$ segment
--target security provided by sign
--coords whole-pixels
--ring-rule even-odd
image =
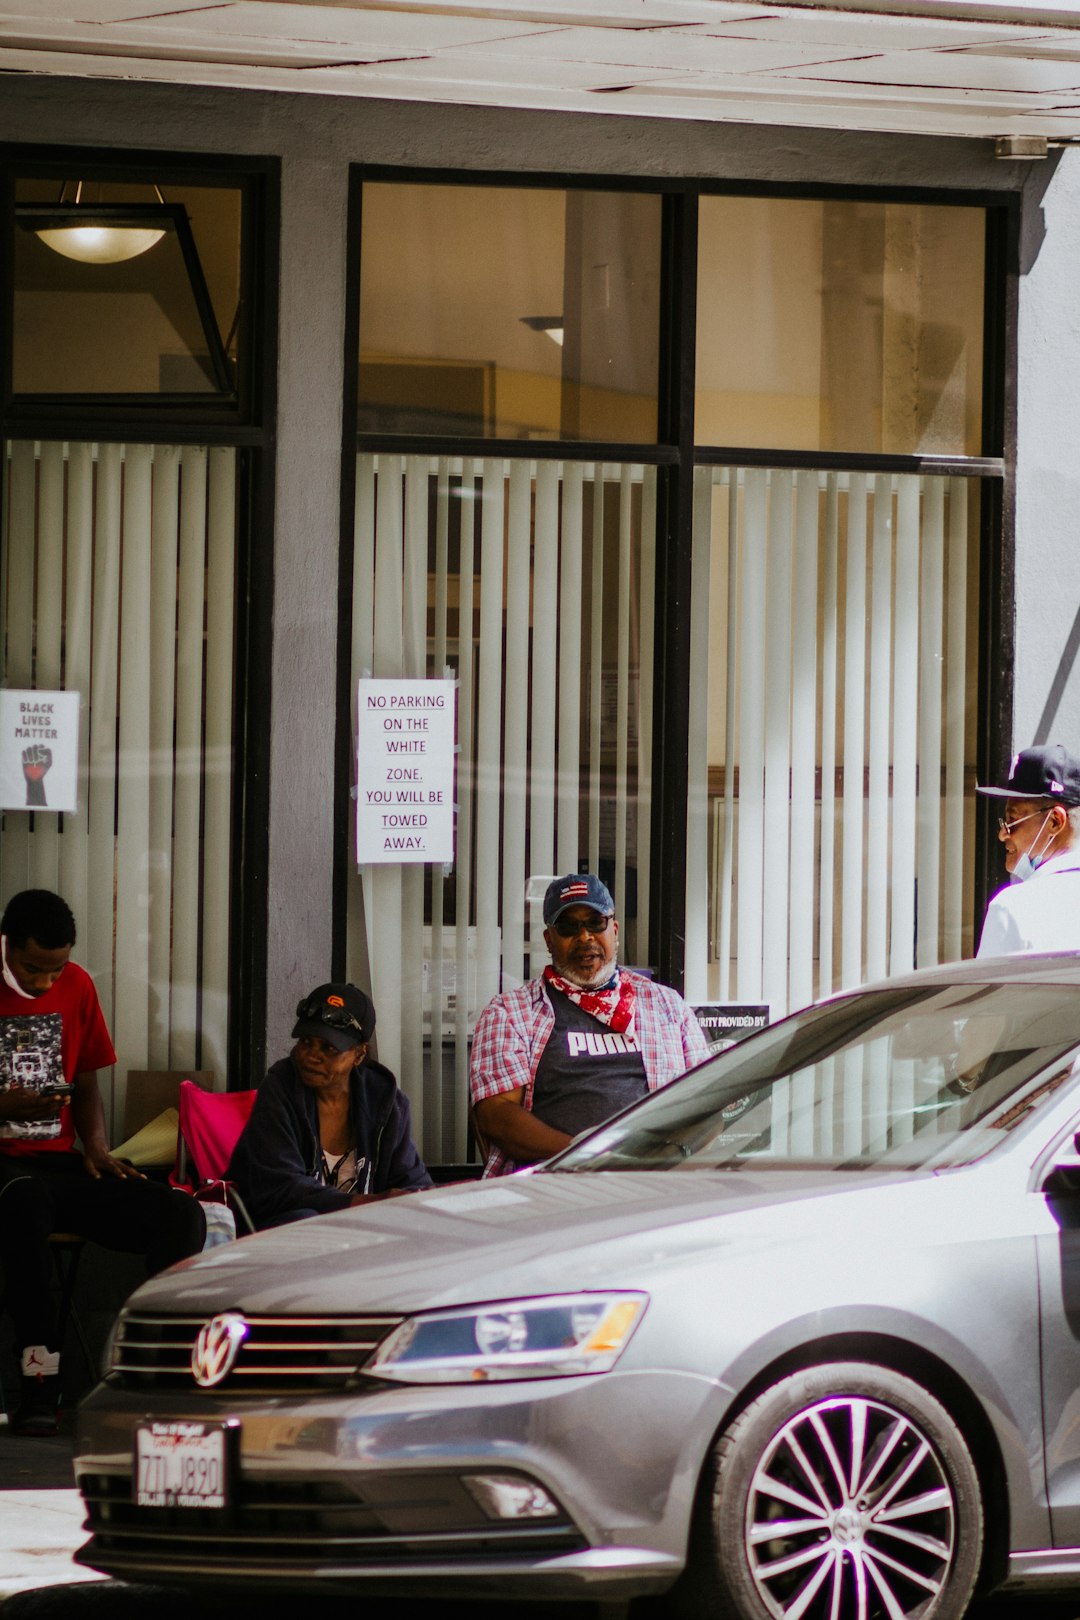
[[[0,808],[8,811],[20,810],[38,813],[74,812],[77,808],[79,747],[79,720],[81,697],[80,692],[4,689],[0,691]]]
[[[135,1498],[138,1507],[187,1508],[224,1508],[227,1500],[227,1426],[197,1422],[171,1421],[142,1424],[136,1429]]]

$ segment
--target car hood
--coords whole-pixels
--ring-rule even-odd
[[[527,1175],[437,1189],[279,1228],[212,1251],[142,1285],[131,1303],[178,1312],[241,1309],[251,1314],[401,1312],[577,1289],[644,1286],[654,1272],[723,1246],[757,1250],[777,1242],[815,1241],[832,1228],[912,1232],[925,1221],[928,1238],[958,1214],[927,1205],[957,1202],[946,1189],[974,1171],[939,1178],[911,1173],[743,1172],[609,1173]]]

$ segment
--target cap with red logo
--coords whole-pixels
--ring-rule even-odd
[[[294,1039],[306,1036],[322,1039],[343,1051],[369,1041],[375,1027],[375,1009],[369,997],[355,985],[344,983],[328,983],[318,987],[297,1004],[296,1023],[291,1033]]]

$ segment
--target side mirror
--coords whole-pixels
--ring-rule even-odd
[[[1044,1177],[1041,1190],[1049,1197],[1067,1197],[1080,1195],[1080,1131],[1073,1137],[1071,1146],[1065,1143]]]

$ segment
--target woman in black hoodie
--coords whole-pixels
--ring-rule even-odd
[[[409,1104],[389,1070],[366,1055],[376,1019],[373,1004],[364,992],[350,984],[323,984],[298,1004],[292,1053],[272,1066],[261,1085],[251,1117],[233,1153],[228,1170],[260,1230],[433,1185],[411,1137]]]

